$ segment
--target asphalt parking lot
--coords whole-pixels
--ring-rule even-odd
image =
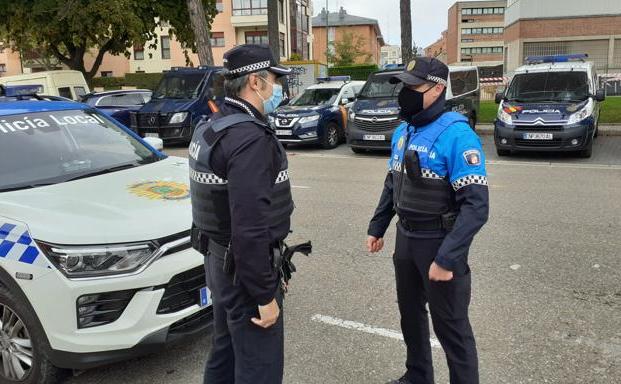
[[[474,284],[471,317],[479,348],[482,383],[618,383],[621,376],[621,204],[621,137],[597,138],[592,159],[581,159],[568,155],[523,155],[498,159],[489,137],[485,137],[491,199],[491,220],[474,242],[471,255]],[[388,231],[386,248],[378,255],[369,255],[363,247],[368,221],[378,200],[386,170],[387,154],[355,155],[344,145],[332,151],[309,148],[289,148],[290,170],[296,204],[292,242],[313,239],[315,251],[311,258],[298,260],[299,273],[295,276],[286,303],[286,384],[382,383],[403,373],[405,352],[400,336],[391,255],[394,242],[394,228]],[[161,353],[115,365],[89,371],[69,380],[70,384],[185,383],[202,383],[203,364],[210,344],[207,336]],[[436,383],[449,383],[442,350],[435,347]],[[170,148],[168,154],[185,156],[187,148]]]

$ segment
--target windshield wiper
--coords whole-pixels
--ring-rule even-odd
[[[102,169],[96,171],[83,174],[64,180],[64,182],[72,181],[86,178],[106,174],[116,172],[121,170],[133,168],[141,165],[135,162],[131,163],[125,164],[108,168]]]

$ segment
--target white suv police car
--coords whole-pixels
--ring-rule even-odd
[[[0,383],[52,383],[69,369],[85,369],[151,352],[157,347],[203,331],[211,324],[212,315],[202,256],[190,248],[191,216],[187,160],[165,156],[127,129],[86,105],[72,102],[21,100],[20,94],[28,90],[6,88],[0,106]]]

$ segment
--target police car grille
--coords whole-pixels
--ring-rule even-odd
[[[356,127],[361,130],[371,132],[382,132],[394,130],[400,123],[400,121],[397,117],[393,120],[383,120],[375,121],[361,120],[356,118],[354,122],[355,126]]]
[[[174,313],[199,303],[200,299],[200,289],[206,285],[205,272],[203,265],[176,275],[165,285],[154,288],[157,289],[165,289],[164,293],[157,310],[157,314],[165,314]]]
[[[180,335],[192,332],[210,326],[213,321],[213,307],[210,306],[199,311],[172,324],[169,328],[169,336]]]
[[[518,146],[525,147],[557,147],[561,146],[563,140],[559,139],[547,140],[532,140],[516,139],[514,143]]]
[[[156,112],[157,113],[148,113],[144,112],[142,113],[137,113],[137,117],[138,125],[141,127],[156,127],[160,125],[160,114]]]
[[[120,291],[108,292],[80,296],[77,301],[76,306],[78,317],[78,328],[81,329],[94,327],[109,324],[119,319],[134,296],[138,289]]]
[[[561,131],[563,130],[563,126],[533,126],[517,125],[515,128],[516,131],[535,131],[540,132],[545,131]]]

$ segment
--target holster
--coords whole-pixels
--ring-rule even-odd
[[[458,212],[450,212],[445,214],[444,213],[441,217],[442,223],[443,228],[448,232],[450,232],[453,228],[455,224],[458,214]]]
[[[192,248],[194,249],[203,255],[207,255],[209,244],[209,238],[205,235],[207,234],[196,227],[194,225],[191,230],[191,240]]]

